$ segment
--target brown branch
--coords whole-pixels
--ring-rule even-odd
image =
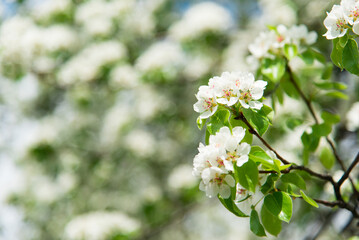
[[[320,124],[312,106],[311,102],[305,95],[297,83],[294,78],[294,75],[291,69],[287,63],[286,70],[288,71],[289,75],[289,79],[292,84],[297,91],[298,92],[305,103],[311,114],[316,124]],[[346,168],[344,164],[342,159],[340,158],[335,146],[332,140],[327,136],[325,138],[327,142],[331,148],[334,155],[341,168],[344,172],[346,172]],[[358,192],[352,179],[349,176],[349,179],[351,183],[353,191],[357,194],[358,194]]]
[[[282,163],[287,164],[291,164],[291,163],[282,157],[276,150],[271,147],[269,143],[267,143],[265,139],[261,137],[257,131],[255,130],[244,116],[243,113],[239,112],[241,113],[237,113],[235,119],[238,119],[242,121],[246,124],[248,128],[250,133],[254,135],[270,150],[274,152],[277,157]],[[329,181],[330,182],[334,185],[335,183],[332,177],[333,176],[318,173],[311,170],[310,169],[303,166],[293,165],[291,165],[288,169],[283,171],[283,173],[287,173],[291,171],[292,170],[301,170],[305,171],[314,176],[325,181]]]
[[[356,157],[349,167],[345,172],[341,178],[338,182],[339,188],[348,177],[349,179],[349,175],[351,171],[352,171],[356,164],[358,164],[359,160],[359,152],[356,156]]]

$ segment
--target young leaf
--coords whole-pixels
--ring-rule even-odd
[[[330,56],[333,63],[342,70],[343,69],[342,58],[343,53],[343,49],[340,45],[339,43],[339,39],[337,38],[335,39],[333,39],[333,45],[332,52]]]
[[[325,147],[326,148],[323,148],[321,152],[319,157],[320,161],[325,168],[327,169],[331,169],[333,166],[335,162],[335,158],[332,152],[329,148]]]
[[[239,209],[236,204],[235,204],[231,198],[225,199],[218,195],[218,198],[225,208],[235,215],[239,217],[247,217],[249,216],[245,214],[241,211]]]
[[[331,130],[331,125],[324,123],[320,124],[314,124],[312,127],[312,134],[313,134],[318,137],[324,136],[328,136],[330,133],[332,129]]]
[[[202,127],[203,128],[205,124],[207,119],[201,119],[199,116],[197,119],[197,125],[200,131],[201,129],[202,131]]]
[[[279,219],[286,222],[289,222],[291,218],[292,214],[292,200],[290,196],[286,193],[284,192],[274,192],[274,193],[267,195],[264,199],[264,205],[270,213],[271,213],[275,216],[278,216]]]
[[[281,221],[275,216],[269,212],[265,206],[266,205],[263,205],[260,212],[261,216],[262,223],[266,231],[271,234],[275,236],[277,236],[281,231]]]
[[[300,188],[305,190],[306,188],[306,184],[304,180],[299,174],[293,172],[289,172],[291,173],[283,174],[280,179],[285,183],[288,183],[293,184]]]
[[[306,202],[313,206],[317,208],[319,207],[317,203],[311,198],[305,194],[301,189],[300,191],[301,195]]]
[[[324,111],[323,111],[321,115],[321,117],[324,121],[326,123],[331,124],[335,124],[340,122],[340,116],[338,114],[334,114]]]
[[[297,56],[298,52],[297,47],[295,44],[285,44],[284,47],[284,54],[288,60],[290,60],[296,56]]]
[[[304,148],[310,152],[314,152],[317,148],[319,144],[320,137],[317,136],[313,134],[314,133],[309,134],[306,132],[304,132],[301,137],[302,142],[304,146]]]
[[[345,93],[337,91],[333,91],[326,93],[325,96],[333,97],[334,98],[347,100],[348,98],[348,97]]]
[[[300,55],[300,56],[304,62],[308,65],[312,65],[314,61],[315,58],[311,50],[309,49],[305,51]]]
[[[211,135],[215,135],[217,131],[219,131],[220,128],[224,126],[230,126],[229,121],[230,112],[228,110],[224,109],[220,110],[218,110],[214,115],[210,117],[210,121],[207,124],[207,128],[208,130]]]
[[[256,187],[258,183],[259,175],[259,173],[257,165],[251,160],[247,161],[249,162],[244,163],[241,167],[237,168],[238,171],[236,171],[236,177],[239,181],[240,184],[245,188],[253,192],[255,192]]]
[[[257,130],[260,135],[263,135],[266,131],[268,129],[269,123],[268,119],[264,117],[258,113],[250,109],[242,109],[243,114],[244,116],[251,125]]]
[[[251,212],[250,219],[250,230],[256,235],[262,237],[262,236],[266,236],[266,234],[262,225],[260,222],[258,214],[256,210],[254,208]]]
[[[268,192],[272,191],[275,185],[275,183],[278,179],[279,178],[277,174],[275,174],[271,173],[267,178],[265,183],[261,186],[261,191],[263,194],[267,194]]]
[[[261,67],[261,71],[263,75],[267,77],[274,82],[278,82],[283,76],[285,72],[285,68],[286,64],[284,60],[285,59],[271,59],[265,58],[267,59],[263,59]]]
[[[359,56],[358,47],[356,41],[353,39],[348,39],[348,41],[344,48],[342,56],[342,60],[343,66],[346,70],[353,74],[359,75]]]

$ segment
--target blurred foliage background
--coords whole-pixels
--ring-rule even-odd
[[[24,0],[20,1],[2,1],[2,20],[0,28],[0,68],[2,77],[0,81],[0,127],[1,239],[234,239],[256,239],[249,231],[248,219],[238,219],[226,212],[216,199],[208,199],[198,189],[198,180],[192,176],[192,160],[203,137],[196,125],[196,115],[192,108],[198,88],[211,77],[225,71],[247,71],[252,68],[246,61],[248,44],[268,25],[284,24],[288,26],[295,24],[305,24],[320,36],[326,31],[321,23],[335,1],[319,0],[314,1],[292,0],[225,0],[219,1],[159,0]],[[319,239],[347,239],[341,232],[350,219],[346,212],[322,208],[315,210],[297,201],[295,224],[288,225],[280,235],[280,239],[313,239],[319,233]],[[284,106],[277,109],[276,123],[266,137],[275,142],[278,149],[294,159],[299,159],[300,133],[286,128],[286,120],[296,114],[304,114],[305,108],[299,103],[289,99]],[[358,129],[346,130],[346,119],[342,118],[336,136],[340,152],[349,161],[358,150]],[[348,84],[349,100],[324,103],[330,109],[337,109],[342,115],[358,98],[358,84],[353,84],[352,76],[335,70],[333,77]],[[316,46],[329,57],[332,44],[324,38],[319,36]],[[319,183],[313,190],[318,195],[329,195]]]

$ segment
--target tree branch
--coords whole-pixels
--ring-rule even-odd
[[[311,102],[305,95],[297,83],[294,78],[294,75],[291,69],[287,63],[286,70],[288,71],[289,75],[289,79],[305,103],[311,114],[316,124],[320,124],[312,106]],[[344,172],[346,172],[346,168],[341,158],[340,158],[338,153],[332,140],[327,136],[325,138],[327,142],[330,146],[335,157],[341,168]],[[358,192],[351,178],[348,179],[350,180],[354,192],[358,195]],[[340,189],[340,184],[339,187]]]
[[[356,156],[356,157],[349,167],[345,172],[341,178],[338,182],[339,188],[348,177],[349,179],[349,175],[351,171],[352,171],[356,164],[358,164],[359,160],[359,152]]]

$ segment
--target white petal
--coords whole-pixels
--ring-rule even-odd
[[[243,155],[248,155],[250,151],[251,147],[249,144],[244,142],[245,143],[242,143],[238,146],[237,151],[238,154]]]
[[[251,101],[250,100],[249,105],[251,108],[260,110],[262,107],[263,105],[264,104],[258,101]]]
[[[224,179],[229,186],[234,187],[235,186],[235,182],[234,178],[230,175],[226,175]]]
[[[230,188],[228,185],[222,184],[220,187],[219,192],[222,197],[226,199],[230,197],[231,193],[231,189]]]
[[[355,23],[353,26],[353,32],[358,35],[359,35],[359,23]]]
[[[237,160],[237,166],[240,167],[245,163],[248,161],[248,155],[244,155],[242,156],[238,159]]]
[[[245,129],[242,127],[236,127],[232,129],[233,136],[235,137],[238,142],[238,143],[242,140],[245,135]]]

